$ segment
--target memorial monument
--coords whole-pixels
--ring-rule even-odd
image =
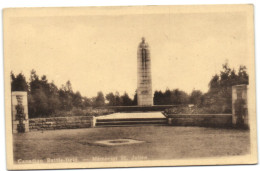
[[[138,47],[137,58],[137,102],[138,106],[152,106],[153,104],[152,82],[151,73],[151,63],[150,52],[148,44],[145,42],[145,38],[142,38],[142,42],[140,43]]]

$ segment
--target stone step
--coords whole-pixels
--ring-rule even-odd
[[[97,119],[96,122],[96,126],[130,126],[151,125],[166,125],[167,123],[167,119],[165,118],[138,118],[134,119]]]
[[[122,125],[96,125],[96,127],[136,127],[139,126],[137,127],[144,126],[165,126],[168,124],[124,124]]]
[[[121,118],[119,119],[98,119],[95,121],[99,122],[103,122],[118,121],[164,121],[168,120],[165,118]]]

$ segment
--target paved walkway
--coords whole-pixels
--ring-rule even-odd
[[[133,113],[116,113],[108,115],[100,116],[96,118],[98,119],[124,119],[128,118],[126,119],[147,118],[167,118],[160,112],[137,112]]]

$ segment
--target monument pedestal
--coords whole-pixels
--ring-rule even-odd
[[[19,91],[13,91],[11,95],[12,107],[12,132],[15,133],[25,132],[29,132],[29,124],[28,111],[28,107],[27,92]]]

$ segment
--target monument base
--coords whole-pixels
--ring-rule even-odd
[[[159,111],[164,111],[166,109],[174,107],[176,107],[179,105],[154,105],[150,106],[111,106],[99,107],[101,108],[105,108],[114,110],[116,112],[142,112]]]

